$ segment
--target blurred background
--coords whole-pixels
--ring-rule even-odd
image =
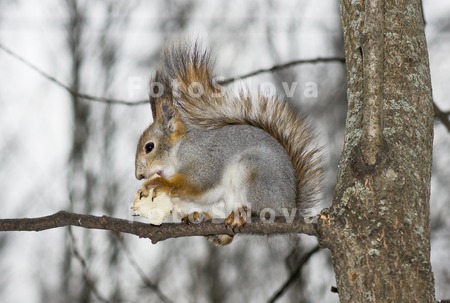
[[[134,177],[134,152],[139,135],[150,122],[150,110],[147,104],[130,106],[85,100],[70,94],[69,90],[100,97],[132,101],[146,100],[148,79],[160,62],[160,51],[164,44],[182,38],[199,38],[210,47],[216,62],[216,74],[222,77],[238,77],[246,73],[299,59],[312,59],[344,56],[338,1],[239,1],[235,0],[205,1],[126,1],[48,0],[42,1],[0,0],[0,218],[44,216],[62,210],[134,220],[130,207],[140,183]],[[296,248],[281,244],[257,243],[236,243],[218,250],[199,237],[169,240],[153,245],[149,240],[97,230],[61,228],[37,233],[15,232],[0,233],[0,302],[268,302],[299,267],[300,258],[317,244],[316,239],[304,236]],[[252,88],[270,82],[284,95],[283,82],[295,89],[291,100],[309,115],[323,145],[327,172],[323,206],[330,204],[343,138],[346,110],[345,66],[339,62],[301,64],[248,78],[244,82]],[[436,119],[431,203],[432,225],[432,260],[438,298],[450,298],[450,132]],[[435,103],[444,111],[449,111],[450,33],[450,2],[443,0],[423,0]],[[300,270],[300,275],[276,302],[338,302],[338,296],[329,290],[335,283],[329,252],[321,250],[313,254]],[[307,89],[316,86],[316,95]],[[229,85],[230,89],[239,85],[238,81]]]

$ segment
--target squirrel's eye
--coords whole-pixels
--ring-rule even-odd
[[[147,144],[146,142],[145,149],[146,154],[150,153],[154,148],[154,143],[152,142],[148,142]]]

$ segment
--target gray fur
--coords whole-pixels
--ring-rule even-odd
[[[316,138],[303,115],[297,112],[286,99],[259,95],[255,99],[243,89],[239,97],[228,93],[214,82],[213,68],[209,53],[198,44],[182,43],[165,49],[162,68],[156,74],[153,81],[163,85],[164,91],[160,97],[151,97],[150,102],[155,122],[142,135],[137,148],[136,159],[136,177],[140,179],[147,178],[157,173],[169,183],[169,192],[177,199],[181,211],[189,213],[188,207],[198,207],[201,211],[209,212],[214,204],[225,204],[226,211],[223,215],[233,219],[233,210],[249,208],[258,215],[265,207],[273,210],[275,215],[284,215],[284,208],[290,214],[298,207],[302,213],[314,204],[319,194],[322,174],[320,149],[316,145]],[[231,237],[224,235],[217,235],[209,239],[221,247],[231,242]],[[191,94],[190,89],[192,84],[202,84],[203,94]],[[153,152],[145,153],[145,147],[147,142],[155,142]]]
[[[190,181],[195,186],[205,191],[215,187],[221,182],[225,168],[237,163],[243,167],[248,174],[255,174],[244,186],[247,198],[247,203],[251,206],[252,210],[258,212],[264,208],[272,208],[279,214],[282,207],[290,209],[296,207],[296,183],[295,172],[287,153],[277,141],[267,133],[260,129],[251,126],[235,125],[212,130],[193,128],[189,130],[181,141],[177,157],[182,165],[179,169],[180,173],[192,176]],[[218,201],[209,201],[213,203]]]

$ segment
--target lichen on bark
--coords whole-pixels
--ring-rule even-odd
[[[428,58],[420,0],[374,0],[360,1],[341,0],[341,10],[345,43],[348,84],[348,110],[345,140],[332,207],[321,215],[321,242],[331,250],[341,302],[434,302],[434,282],[430,263],[429,204],[433,126],[433,110]],[[374,26],[367,23],[368,9],[374,19],[382,22],[383,35],[368,33]],[[376,126],[370,129],[371,135],[379,136],[381,143],[372,144],[366,134],[371,123]],[[374,56],[382,51],[383,64]],[[368,41],[364,39],[379,39],[376,41]],[[371,75],[372,70],[377,76]],[[383,115],[375,117],[369,115]]]

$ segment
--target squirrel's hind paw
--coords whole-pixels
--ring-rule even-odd
[[[247,219],[247,212],[248,208],[245,206],[243,206],[236,209],[228,215],[228,216],[225,220],[225,224],[227,228],[231,228],[232,232],[236,232],[236,230],[240,232],[243,227],[245,226]]]
[[[211,235],[213,236],[208,236],[206,237],[209,242],[215,245],[215,246],[222,247],[231,243],[233,239],[233,236],[227,235]]]
[[[210,221],[212,220],[212,216],[209,213],[205,212],[195,212],[197,211],[194,212],[184,216],[181,220],[183,222],[187,224],[195,223],[199,223],[205,221]]]

